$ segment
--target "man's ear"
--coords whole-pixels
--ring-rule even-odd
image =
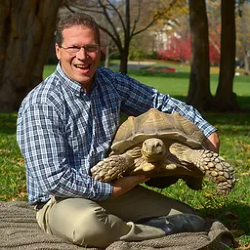
[[[60,61],[61,57],[61,50],[58,44],[56,42],[55,45],[55,49],[56,55],[58,60]]]

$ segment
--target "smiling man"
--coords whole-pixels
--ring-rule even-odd
[[[70,22],[68,23],[61,22],[58,26],[58,32],[56,38],[56,46],[55,44],[57,58],[61,63],[61,67],[65,74],[70,78],[80,83],[87,93],[89,93],[93,77],[96,71],[100,61],[100,36],[93,29],[88,27],[89,25],[86,23],[87,26],[79,25],[74,25],[72,22],[72,27]]]
[[[37,211],[37,220],[39,225],[45,232],[59,236],[78,245],[104,248],[116,240],[134,241],[155,238],[174,233],[199,231],[204,230],[204,220],[196,215],[195,211],[187,205],[138,185],[148,180],[146,176],[133,176],[122,178],[111,183],[103,183],[94,180],[90,174],[90,169],[107,155],[113,137],[117,129],[121,112],[135,116],[139,115],[153,108],[169,113],[177,112],[194,122],[208,139],[208,148],[219,151],[219,138],[215,128],[205,121],[196,109],[167,95],[161,94],[155,89],[141,83],[122,73],[116,73],[104,68],[98,68],[101,54],[99,29],[94,19],[85,14],[77,13],[61,19],[57,26],[55,49],[59,62],[55,71],[27,95],[23,101],[18,114],[17,127],[17,140],[26,163],[27,187],[29,202]]]

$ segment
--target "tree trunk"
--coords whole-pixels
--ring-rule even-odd
[[[239,108],[236,99],[236,95],[233,91],[233,81],[235,73],[236,34],[235,21],[235,0],[221,0],[221,18],[222,22],[221,41],[221,53],[220,66],[219,83],[216,94],[215,99],[215,103],[217,110],[222,112],[238,110]]]
[[[125,26],[126,28],[124,30],[124,46],[122,51],[120,51],[120,57],[121,55],[120,62],[120,71],[124,73],[127,73],[128,69],[128,64],[129,48],[131,36],[130,32],[130,0],[126,0],[124,8],[125,8]]]
[[[43,67],[46,61],[50,45],[55,29],[55,21],[57,16],[57,12],[61,2],[61,0],[27,0],[23,1],[15,0],[0,0],[0,7],[1,11],[0,18],[0,40],[1,44],[0,53],[0,110],[3,112],[9,112],[16,111],[19,107],[22,100],[28,92],[42,80]]]
[[[129,52],[128,48],[124,48],[122,54],[120,51],[120,72],[127,74],[128,70],[128,58]]]
[[[193,0],[189,0],[189,10],[191,38],[191,46],[192,50],[191,59],[191,64],[190,81],[188,95],[186,102],[192,105],[200,111],[204,111],[210,109],[211,103],[213,98],[210,91],[210,78],[209,71],[210,67],[209,58],[209,48],[208,27],[208,23],[206,11],[206,5],[205,0],[198,0],[200,1]]]
[[[110,48],[108,47],[110,47],[109,43],[106,43],[105,54],[105,60],[104,67],[109,68],[110,64],[110,56],[109,52]]]
[[[249,57],[247,52],[245,52],[244,55],[244,69],[247,73],[248,72],[250,68],[249,67]],[[249,53],[250,55],[250,50]]]

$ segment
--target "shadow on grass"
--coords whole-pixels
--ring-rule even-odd
[[[242,108],[242,111],[240,112],[221,113],[217,113],[215,111],[214,115],[219,117],[220,115],[221,114],[223,118],[225,116],[231,117],[237,115],[241,116],[242,115],[247,117],[247,116],[249,117],[248,120],[250,121],[250,96],[237,96],[237,101],[238,105]],[[185,102],[186,98],[186,96],[180,95],[172,95],[170,96],[181,101]],[[206,113],[205,111],[204,113]]]
[[[240,229],[242,235],[249,235],[250,238],[250,207],[235,202],[235,204],[227,204],[227,205],[220,208],[206,208],[199,210],[198,211],[198,212],[203,218],[214,219],[221,221],[225,226],[231,230],[236,230],[239,232]]]
[[[173,78],[182,78],[189,79],[189,72],[176,72],[178,73],[166,72],[168,73],[154,71],[142,70],[129,70],[129,74],[133,75],[134,76],[143,76],[156,77]]]
[[[16,113],[9,113],[11,114],[5,113],[0,113],[0,133],[1,135],[8,134],[8,135],[15,134],[16,132],[16,123],[17,117]]]
[[[136,70],[130,69],[128,70],[128,74],[130,74],[134,76],[140,76],[159,77],[163,77],[167,78],[169,77],[184,78],[188,80],[190,76],[190,72],[189,71],[177,72],[169,72],[151,71],[146,69],[151,67],[144,67],[140,69],[142,70]],[[237,76],[237,78],[235,78],[235,82],[242,82],[250,85],[250,76],[246,76],[242,75],[241,76]],[[219,78],[219,74],[210,74],[210,80],[218,80]]]

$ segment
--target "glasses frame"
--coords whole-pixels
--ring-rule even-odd
[[[59,46],[59,48],[61,48],[65,50],[66,50],[67,53],[71,55],[76,55],[79,51],[80,53],[81,49],[85,49],[83,50],[88,54],[92,53],[96,53],[99,52],[100,48],[100,45],[98,44],[85,44],[87,45],[79,46],[73,46],[67,47]],[[93,50],[93,47],[95,47],[97,48],[93,51],[90,50],[91,46]],[[70,51],[70,49],[74,50],[74,49],[78,51]]]

